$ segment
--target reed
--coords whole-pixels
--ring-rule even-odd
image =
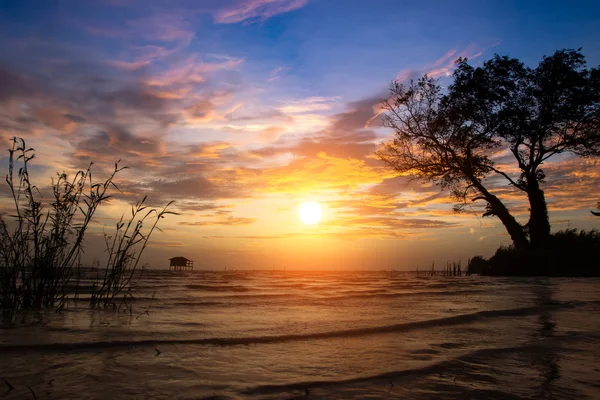
[[[126,222],[123,215],[116,225],[116,230],[114,235],[103,234],[108,257],[103,272],[103,277],[95,282],[93,287],[90,305],[96,307],[106,307],[110,305],[116,307],[118,300],[127,306],[133,297],[134,284],[141,278],[142,269],[135,279],[140,259],[152,234],[158,227],[158,222],[168,214],[178,214],[168,209],[174,202],[169,202],[163,209],[159,210],[145,206],[146,196],[131,209],[131,218]],[[144,231],[145,221],[154,217],[148,229]]]
[[[91,165],[70,177],[65,173],[57,174],[57,178],[52,180],[52,197],[45,202],[38,188],[31,183],[29,167],[35,156],[34,148],[27,148],[24,139],[14,137],[9,152],[8,172],[5,179],[8,187],[11,212],[0,214],[0,309],[4,317],[10,320],[21,310],[52,308],[62,309],[69,298],[78,292],[81,263],[85,235],[99,206],[112,197],[108,192],[112,188],[119,190],[114,181],[116,175],[125,168],[116,163],[112,172],[107,179],[97,182],[92,181]],[[145,198],[134,207],[131,220],[125,221],[121,218],[108,253],[108,260],[104,274],[99,281],[92,297],[92,306],[107,306],[119,296],[126,296],[132,293],[127,289],[139,264],[139,259],[160,219],[173,212],[168,210],[170,203],[162,210],[148,209],[144,204]],[[152,215],[157,216],[148,230],[144,231],[144,222]]]

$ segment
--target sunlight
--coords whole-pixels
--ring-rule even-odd
[[[312,225],[317,223],[321,220],[322,212],[321,207],[318,203],[314,202],[307,202],[302,204],[299,210],[299,216],[303,223],[308,225]]]

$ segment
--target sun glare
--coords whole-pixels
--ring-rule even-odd
[[[307,202],[302,204],[299,210],[299,216],[303,223],[308,225],[312,225],[317,223],[320,221],[322,214],[321,206],[315,202]]]

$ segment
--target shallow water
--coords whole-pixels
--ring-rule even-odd
[[[213,272],[177,273],[150,271],[142,279],[132,311],[89,311],[83,296],[60,314],[48,313],[37,322],[0,330],[0,381],[6,380],[15,388],[2,395],[5,399],[30,398],[76,398],[89,399],[146,398],[179,399],[217,398],[462,399],[600,399],[600,279],[530,279],[471,277],[417,277],[378,272]]]

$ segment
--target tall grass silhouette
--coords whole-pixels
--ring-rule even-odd
[[[141,201],[131,208],[131,218],[125,222],[123,215],[116,225],[116,231],[114,235],[110,236],[105,233],[104,237],[108,258],[104,268],[104,274],[101,280],[95,281],[90,302],[92,306],[103,306],[116,305],[115,301],[121,298],[126,304],[128,299],[132,297],[132,282],[138,269],[140,258],[147,246],[151,235],[158,227],[159,221],[167,215],[176,213],[168,209],[174,202],[169,202],[161,211],[145,205],[146,196]],[[147,231],[143,231],[144,223],[152,216],[156,217]]]
[[[65,173],[60,173],[52,181],[52,197],[45,202],[39,190],[30,180],[30,163],[35,158],[34,148],[27,148],[25,140],[14,137],[9,152],[8,172],[6,176],[12,212],[8,214],[0,214],[0,309],[4,317],[11,319],[18,311],[53,307],[62,308],[68,299],[77,292],[83,253],[85,235],[98,208],[113,196],[108,193],[111,188],[118,189],[114,181],[117,174],[126,168],[116,163],[109,177],[102,181],[93,182],[90,166],[70,177]],[[107,306],[114,303],[118,297],[125,298],[131,295],[130,286],[141,257],[151,235],[158,227],[159,220],[174,212],[168,210],[172,203],[160,210],[144,206],[145,198],[132,208],[132,218],[126,221],[123,216],[117,224],[115,234],[110,237],[105,235],[108,257],[103,276],[99,276],[95,283],[91,299],[91,306]],[[154,220],[148,229],[144,230],[144,222],[154,215]]]

